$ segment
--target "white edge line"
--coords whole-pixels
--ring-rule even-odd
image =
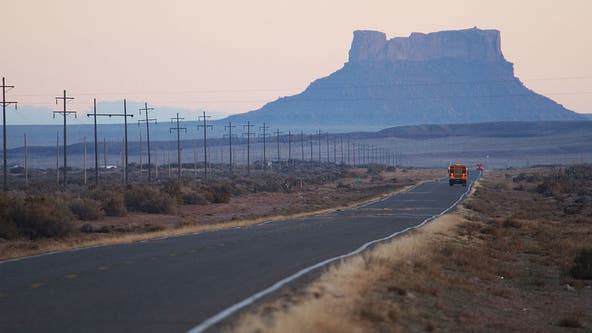
[[[470,191],[474,182],[473,180],[469,185],[464,193],[449,207],[440,213],[427,218],[419,224],[394,233],[388,236],[368,242],[363,245],[359,248],[351,252],[333,258],[327,259],[314,265],[308,267],[300,271],[277,282],[271,286],[233,305],[227,308],[215,315],[207,319],[198,325],[189,330],[187,333],[201,333],[243,308],[251,304],[265,296],[283,287],[288,283],[293,281],[305,274],[334,262],[343,259],[359,254],[374,244],[385,241],[412,230],[420,227],[432,220],[445,214],[455,207],[460,202],[461,202]],[[475,181],[480,178],[478,176]],[[416,186],[409,189],[410,190]]]

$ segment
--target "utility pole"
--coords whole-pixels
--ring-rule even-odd
[[[341,163],[339,164],[343,165],[344,163],[344,159],[343,142],[343,136],[340,136],[340,149]]]
[[[232,141],[233,136],[232,133],[232,128],[233,128],[237,127],[231,124],[233,123],[229,122],[229,124],[225,126],[225,132],[227,128],[229,132],[230,133],[226,136],[229,138],[229,171],[232,175],[233,167],[233,160]]]
[[[125,137],[123,141],[122,139],[120,154],[122,166],[124,167],[124,169],[122,173],[122,179],[124,183],[125,184],[127,185],[126,175],[127,167],[125,157]]]
[[[208,163],[207,156],[207,130],[208,126],[211,130],[213,127],[212,125],[208,125],[206,124],[207,118],[210,118],[210,116],[206,116],[206,114],[204,110],[203,115],[198,117],[198,121],[203,121],[203,125],[198,124],[197,129],[203,128],[204,153],[204,178],[207,178],[207,167]]]
[[[103,149],[104,167],[104,183],[106,186],[107,182],[107,148],[106,139],[104,136],[103,145]]]
[[[304,155],[304,134],[302,130],[301,131],[300,135],[301,147],[301,159],[303,163],[305,158]]]
[[[125,151],[124,170],[124,183],[127,187],[127,185],[129,181],[129,165],[128,156],[129,158],[128,149],[128,126],[127,119],[128,115],[127,112],[126,99],[124,99],[124,115],[123,113],[124,121],[124,147]],[[130,117],[133,117],[133,114],[131,114]]]
[[[139,137],[139,172],[140,176],[141,176],[143,168],[142,163],[143,165],[142,154],[142,133],[140,125],[140,123],[138,123]]]
[[[321,139],[322,133],[320,129],[319,129],[317,133],[318,137],[317,136],[318,142],[318,149],[319,149],[318,154],[319,166],[322,162],[321,157],[322,157],[321,150]]]
[[[281,131],[280,133],[279,129],[276,129],[275,133],[276,135],[277,151],[277,155],[278,169],[280,165],[280,157],[281,159],[280,152],[280,137]]]
[[[185,119],[179,117],[179,113],[178,112],[175,118],[171,118],[171,122],[176,121],[176,127],[172,128],[170,128],[170,134],[174,129],[177,133],[177,147],[178,171],[177,178],[180,179],[181,177],[181,150],[180,135],[180,131],[183,130],[187,133],[187,128],[183,127],[180,127],[180,120],[181,120]]]
[[[144,111],[145,113],[145,119],[143,120],[139,120],[140,123],[145,121],[146,126],[146,130],[147,144],[148,166],[148,180],[149,184],[152,180],[151,171],[151,157],[150,140],[149,123],[153,121],[156,125],[156,119],[152,118],[153,119],[149,118],[149,111],[153,111],[155,109],[153,108],[149,108],[147,107],[147,103],[145,101],[145,105],[144,108],[140,108],[139,110],[141,116],[141,112]]]
[[[167,146],[167,164],[168,176],[169,180],[171,176],[171,171],[170,154],[171,150],[170,147],[170,143],[168,143]]]
[[[353,149],[352,148],[353,165],[354,169],[356,166],[356,153],[357,145],[356,143],[352,143]]]
[[[337,137],[334,136],[333,139],[333,152],[334,158],[333,160],[336,165],[337,163],[337,148],[336,150],[337,142]]]
[[[330,149],[329,136],[329,132],[327,132],[326,135],[326,143],[327,159],[327,163],[330,163]]]
[[[64,140],[63,149],[64,149],[63,156],[64,163],[63,168],[63,186],[65,187],[67,183],[67,114],[73,114],[76,116],[76,111],[67,111],[67,101],[75,99],[72,97],[67,97],[66,89],[63,92],[63,97],[55,97],[56,105],[58,104],[58,100],[62,100],[63,106],[63,111],[53,111],[53,117],[55,118],[56,113],[63,115],[63,142]]]
[[[56,134],[56,180],[58,187],[60,183],[59,158],[59,129]]]
[[[347,141],[347,163],[349,166],[350,162],[350,138],[348,134]]]
[[[366,162],[365,145],[361,144],[359,144],[358,147],[360,149],[359,154],[360,158],[360,165],[364,165]]]
[[[194,160],[194,178],[197,178],[197,171],[198,147],[197,140],[196,138],[195,142],[193,154]]]
[[[86,163],[87,151],[86,136],[84,136],[83,145],[83,171],[84,185],[87,185],[87,170]]]
[[[251,132],[251,128],[255,126],[249,123],[251,122],[249,120],[246,125],[243,125],[243,131],[245,127],[247,130],[247,132],[242,134],[247,136],[247,171],[249,175],[250,173],[250,147],[251,137],[256,134]]]
[[[87,117],[93,116],[94,121],[95,159],[95,185],[98,185],[99,180],[98,155],[97,128],[97,117],[124,117],[124,151],[125,155],[124,166],[124,184],[127,185],[128,183],[128,134],[127,117],[133,117],[133,114],[127,114],[126,98],[123,102],[123,114],[105,113],[97,113],[96,102],[96,97],[93,101],[93,114],[87,114]]]
[[[98,156],[98,143],[97,130],[97,126],[96,99],[93,99],[93,105],[94,127],[94,142],[95,164],[95,185],[98,186],[99,181],[99,177]],[[87,116],[88,118],[88,113]]]
[[[292,134],[290,130],[288,133],[288,165],[289,167],[292,161]]]
[[[6,101],[6,89],[13,89],[15,86],[7,86],[5,83],[5,79],[3,76],[2,81],[2,100],[3,122],[3,191],[8,191],[7,178],[7,141],[6,118],[6,107],[11,104],[15,104],[15,110],[17,107],[17,102],[12,102]]]
[[[263,126],[260,127],[260,130],[262,130],[263,144],[263,167],[265,170],[267,166],[266,151],[266,139],[269,134],[267,133],[267,129],[270,127],[263,123]]]
[[[24,169],[25,183],[25,187],[28,187],[28,153],[27,136],[28,135],[24,134]]]

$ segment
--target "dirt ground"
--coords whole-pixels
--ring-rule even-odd
[[[175,214],[154,214],[129,212],[125,217],[107,217],[94,221],[76,221],[78,225],[90,224],[94,230],[103,230],[103,232],[85,233],[77,233],[66,238],[59,239],[21,240],[0,242],[0,260],[54,251],[66,250],[70,248],[129,242],[193,232],[249,225],[268,220],[319,213],[328,210],[351,207],[396,191],[400,191],[416,183],[445,176],[445,171],[432,169],[398,169],[394,171],[384,172],[374,177],[362,177],[366,169],[353,170],[359,173],[361,177],[340,179],[321,185],[304,185],[282,192],[269,192],[249,193],[232,197],[228,203],[200,205],[179,205]]]
[[[546,332],[592,332],[592,278],[573,275],[578,256],[584,248],[592,252],[592,177],[578,178],[577,172],[561,172],[556,169],[531,169],[488,172],[465,202],[454,211],[405,236],[384,244],[364,254],[346,260],[329,268],[315,281],[305,286],[283,290],[277,299],[259,305],[241,317],[227,332]],[[584,262],[590,274],[591,257]],[[573,184],[556,185],[574,180]]]

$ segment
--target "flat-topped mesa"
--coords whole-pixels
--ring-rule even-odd
[[[500,32],[496,30],[482,30],[473,27],[472,29],[443,31],[426,34],[420,33],[413,33],[408,37],[398,37],[388,40],[385,34],[377,31],[363,30],[354,31],[354,36],[351,48],[349,52],[349,63],[355,63],[381,61],[391,62],[400,61],[424,61],[443,58],[450,58],[471,61],[505,61],[501,51],[500,42]]]

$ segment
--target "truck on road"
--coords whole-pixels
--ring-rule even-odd
[[[464,165],[456,163],[454,164],[449,165],[448,170],[449,181],[449,185],[452,186],[455,184],[461,184],[464,186],[468,185],[467,184],[468,172],[468,168]]]

